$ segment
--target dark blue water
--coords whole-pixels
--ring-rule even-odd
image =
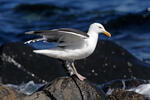
[[[7,42],[20,42],[22,43],[30,39],[36,38],[33,36],[25,35],[24,32],[31,30],[51,29],[56,28],[67,27],[79,29],[86,32],[90,24],[94,22],[99,22],[103,24],[109,32],[111,32],[112,36],[111,40],[117,43],[125,48],[133,54],[142,60],[143,59],[150,59],[150,12],[147,10],[150,5],[150,0],[65,0],[61,1],[55,0],[13,0],[1,0],[0,3],[0,45],[1,45]],[[100,39],[109,39],[105,36],[100,36]],[[36,44],[36,46],[42,46],[41,42]]]

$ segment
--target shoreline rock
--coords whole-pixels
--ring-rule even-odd
[[[20,93],[15,90],[11,88],[6,85],[0,84],[0,100],[22,100],[20,98],[26,97],[25,96],[25,95],[21,93]]]
[[[109,100],[149,100],[147,98],[140,94],[136,93],[132,91],[126,91],[119,89],[115,89],[110,96],[109,94],[108,96]]]
[[[86,80],[84,81],[80,81],[77,77],[73,76],[74,77],[61,77],[56,79],[49,84],[30,95],[23,95],[23,94],[18,92],[7,86],[3,85],[0,86],[0,100],[107,100],[105,95],[99,91]]]
[[[42,90],[43,93],[47,94],[48,97],[55,100],[106,100],[106,98],[104,94],[99,91],[86,80],[84,81],[80,81],[78,78],[74,77],[70,78],[72,77],[63,77],[55,79],[52,83],[43,88]],[[42,93],[39,90],[36,94],[35,92],[34,94],[30,96],[25,98],[24,100],[29,100],[29,99],[33,100],[33,98],[35,98],[39,92]],[[39,99],[38,99],[36,100],[41,100]]]
[[[37,91],[30,95],[26,95],[19,92],[5,85],[0,85],[0,100],[150,100],[143,95],[136,93],[132,91],[128,91],[124,89],[118,85],[118,81],[110,83],[109,85],[113,90],[110,94],[105,91],[103,91],[103,88],[99,88],[99,89],[92,85],[88,80],[82,81],[81,81],[75,76],[71,77],[61,77],[57,78],[51,82],[44,86],[38,89]],[[128,83],[127,84],[132,87],[134,83],[134,86],[137,86],[143,83],[145,81],[134,80],[130,80],[126,82]]]

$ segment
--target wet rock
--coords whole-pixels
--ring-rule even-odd
[[[48,95],[43,92],[41,90],[40,92],[34,93],[34,94],[30,96],[26,96],[26,97],[22,99],[24,100],[57,100],[54,98],[52,99],[48,96],[46,96]]]
[[[116,89],[124,89],[122,90],[129,89],[135,87],[137,87],[142,84],[146,84],[150,82],[149,81],[137,79],[129,79],[125,80],[116,80],[108,82],[102,85],[102,90],[107,94],[109,90]]]
[[[86,80],[84,81],[80,81],[78,78],[74,77],[62,77],[54,80],[54,81],[47,85],[41,88],[37,91],[31,95],[24,95],[20,93],[17,92],[11,88],[7,86],[3,85],[0,86],[0,100],[106,100],[106,96],[101,92],[99,91]]]
[[[11,83],[15,84],[26,83],[31,80],[35,81],[36,82],[44,82],[44,80],[51,81],[56,78],[61,76],[65,76],[66,74],[61,62],[56,59],[51,58],[33,53],[33,48],[23,44],[15,43],[10,43],[3,45],[0,50],[1,52],[1,56],[2,64],[0,76],[3,78],[1,79],[3,83]]]
[[[48,85],[41,90],[34,94],[26,98],[25,100],[28,100],[28,98],[34,98],[40,93],[40,94],[42,93],[43,95],[43,93],[47,95],[47,96],[53,100],[105,100],[106,98],[104,94],[100,92],[86,80],[84,81],[80,81],[78,78],[74,77],[71,78],[67,77],[61,77],[63,78],[58,78],[53,81],[50,85]],[[30,99],[32,100],[34,99]],[[37,100],[39,100],[38,98]]]
[[[111,41],[101,40],[98,43],[98,44],[96,49],[92,55],[85,59],[81,60],[75,62],[75,65],[80,74],[81,74],[87,77],[87,79],[95,83],[101,84],[112,80],[121,79],[142,79],[149,80],[150,78],[150,64],[145,63],[141,61],[135,57],[126,50],[120,46]],[[0,75],[2,78],[2,82],[5,83],[16,83],[27,82],[31,80],[38,82],[51,81],[56,78],[61,76],[65,76],[67,75],[61,61],[56,59],[41,55],[33,53],[33,48],[23,44],[17,43],[10,43],[2,46],[0,50],[1,52],[1,61],[2,59],[1,71]]]
[[[30,95],[25,95],[16,91],[13,89],[5,85],[0,85],[0,100],[150,100],[143,95],[131,91],[125,89],[127,88],[117,87],[117,83],[119,83],[119,81],[114,82],[113,83],[108,85],[112,88],[112,91],[107,92],[107,93],[99,88],[99,90],[94,86],[86,80],[85,81],[81,81],[75,76],[71,77],[61,77],[56,79],[50,83],[38,89],[37,91]],[[129,83],[131,83],[129,87],[126,87],[128,88],[133,86],[134,83],[134,87],[146,82],[139,80],[126,80],[126,84],[129,85]],[[118,86],[120,86],[119,84]]]
[[[135,79],[137,80],[127,79],[129,80],[117,80],[109,82],[101,86],[101,88],[108,97],[110,100],[148,100],[148,99],[145,95],[134,92],[133,88],[135,88],[141,85],[149,83],[149,81],[143,80],[139,80]],[[145,91],[141,89],[141,93],[143,91]]]
[[[79,99],[83,100],[81,99],[86,100],[104,100],[105,98],[104,94],[100,93],[100,91],[99,91],[86,80],[85,81],[81,81],[77,78],[75,77],[71,77],[73,78],[62,78],[55,80],[53,84],[48,88],[44,89],[45,90],[50,91],[54,97],[55,96],[56,98],[60,98],[60,100],[63,95],[64,100],[81,100]]]
[[[115,89],[112,93],[112,94],[108,96],[109,100],[149,100],[147,98],[140,94],[130,91],[126,91],[118,89]]]

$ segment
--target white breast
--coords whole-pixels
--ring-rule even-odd
[[[94,33],[90,34],[89,33],[89,37],[90,38],[86,39],[86,45],[88,45],[84,48],[83,48],[86,54],[85,58],[86,57],[87,57],[93,53],[96,47],[98,39],[98,34]]]

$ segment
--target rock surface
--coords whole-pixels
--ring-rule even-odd
[[[115,89],[112,93],[112,94],[108,96],[109,100],[149,100],[142,95],[131,91],[124,91],[119,89]]]
[[[149,100],[149,99],[142,95],[134,92],[125,90],[126,88],[123,88],[118,85],[119,81],[111,82],[113,83],[108,84],[109,88],[110,88],[113,90],[110,94],[104,90],[104,85],[103,88],[99,88],[99,90],[94,86],[86,80],[85,81],[81,81],[77,78],[74,76],[72,77],[61,77],[56,79],[50,83],[38,89],[37,91],[30,95],[25,95],[16,91],[13,89],[5,85],[0,85],[0,100]],[[128,80],[125,85],[129,86],[128,88],[137,86],[146,82],[139,80]],[[106,85],[105,88],[106,90]]]
[[[7,44],[2,46],[0,50],[1,52],[1,58],[2,62],[1,65],[1,70],[0,77],[2,77],[2,82],[5,83],[11,83],[15,84],[26,83],[31,80],[35,81],[36,82],[40,82],[40,83],[44,80],[51,81],[56,78],[62,76],[66,75],[66,74],[63,67],[62,66],[61,62],[56,59],[51,58],[33,53],[33,48],[23,44],[17,43],[9,43]]]
[[[111,81],[107,83],[106,82],[103,86],[102,84],[102,89],[106,94],[109,90],[110,89],[124,89],[122,90],[129,89],[134,87],[138,87],[140,85],[149,83],[149,81],[136,79],[129,79],[125,80],[117,80]]]
[[[11,88],[5,85],[0,84],[0,100],[22,100],[19,98],[22,98],[26,95],[22,95],[24,94],[18,92]]]
[[[0,100],[106,100],[106,98],[104,94],[100,92],[86,80],[84,81],[80,81],[78,78],[74,77],[71,78],[67,77],[61,77],[63,78],[58,78],[55,80],[50,84],[46,85],[46,86],[41,88],[36,92],[29,96],[27,94],[26,96],[19,93],[12,89],[7,86],[4,85],[0,86]]]
[[[136,58],[126,50],[123,48],[112,42],[113,41],[100,40],[95,51],[92,55],[85,59],[78,61],[75,62],[76,67],[80,74],[81,74],[87,77],[87,79],[95,83],[101,84],[102,83],[117,79],[147,79],[145,80],[150,79],[150,64],[145,63],[141,61]],[[67,75],[62,65],[62,62],[59,60],[45,56],[33,53],[33,48],[23,44],[17,43],[10,43],[3,45],[0,49],[1,62],[0,67],[1,72],[0,75],[1,79],[3,83],[15,83],[15,84],[32,80],[36,82],[43,82],[44,80],[48,81],[52,81],[54,79],[61,76],[65,76]]]
[[[86,80],[82,82],[83,81],[81,81],[75,77],[70,78],[66,77],[62,77],[64,78],[58,78],[55,80],[49,85],[48,85],[41,90],[43,91],[37,91],[39,92],[35,93],[29,97],[24,98],[26,99],[24,100],[29,100],[29,98],[32,100],[37,96],[37,94],[41,93],[45,93],[47,96],[53,100],[106,100],[106,99],[105,95],[100,92],[94,87]],[[36,100],[41,100],[39,99],[38,99]]]
[[[145,84],[149,83],[149,81],[143,80],[131,79],[127,79],[129,80],[117,80],[109,82],[103,85],[101,89],[105,92],[104,93],[108,96],[109,100],[149,100],[148,98],[141,94],[137,93],[136,93],[133,91],[128,91],[132,88],[134,88],[139,86]]]

